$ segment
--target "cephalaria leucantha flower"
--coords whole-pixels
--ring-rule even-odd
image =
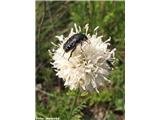
[[[90,91],[97,90],[95,91],[99,92],[98,90],[101,86],[105,86],[106,84],[107,83],[111,81],[107,79],[107,78],[110,73],[112,69],[112,64],[114,64],[115,60],[115,49],[110,50],[108,47],[110,45],[109,40],[110,42],[110,38],[104,42],[103,43],[102,38],[104,36],[97,36],[97,31],[98,27],[97,26],[94,30],[94,34],[90,35],[88,32],[89,27],[87,23],[84,28],[84,32],[83,33],[81,27],[74,24],[75,30],[72,27],[68,36],[64,37],[63,35],[55,37],[58,38],[60,42],[57,49],[55,50],[50,51],[52,58],[53,62],[51,62],[51,63],[56,70],[56,75],[64,80],[64,85],[69,87],[71,90],[79,88],[83,90]],[[65,53],[64,48],[63,46],[70,37],[78,33],[82,33],[87,37],[87,41],[82,41],[82,44],[77,44],[77,45],[73,51],[66,52]],[[71,55],[70,57],[71,53],[72,52],[72,57]]]

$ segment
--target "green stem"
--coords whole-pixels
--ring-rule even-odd
[[[48,117],[43,114],[39,112],[36,112],[36,113],[38,117],[36,117],[37,119],[40,115],[40,117],[46,118]]]
[[[75,94],[74,99],[71,109],[68,120],[71,120],[73,111],[75,107],[79,96],[80,91],[79,88],[76,92],[76,96]]]

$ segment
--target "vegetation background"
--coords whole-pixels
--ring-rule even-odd
[[[66,120],[69,118],[67,116],[70,114],[71,106],[73,99],[72,92],[68,93],[68,88],[64,88],[63,84],[63,80],[58,78],[55,74],[55,72],[50,63],[51,59],[47,51],[52,48],[51,41],[58,44],[58,39],[55,38],[56,35],[62,35],[60,34],[68,35],[69,32],[74,23],[83,27],[87,23],[89,23],[90,30],[93,30],[96,26],[100,27],[98,35],[103,35],[105,39],[111,37],[111,43],[113,48],[117,48],[116,55],[118,61],[115,68],[109,77],[109,78],[114,83],[106,89],[102,91],[98,94],[94,93],[90,95],[85,95],[78,98],[78,107],[75,108],[72,115],[72,120],[80,120],[78,119],[87,120],[124,120],[124,101],[125,103],[124,94],[124,89],[125,79],[124,75],[125,69],[124,65],[125,51],[125,46],[124,48],[125,40],[125,1],[85,1],[81,2],[69,1],[36,1],[36,117],[44,118],[48,117],[52,118],[57,117],[61,120]]]

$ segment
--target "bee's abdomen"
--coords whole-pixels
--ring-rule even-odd
[[[82,34],[83,33],[79,33],[77,34],[76,34],[70,37],[63,46],[64,51],[67,52],[75,48],[77,45],[78,44],[85,40],[87,40],[87,39],[86,35]]]

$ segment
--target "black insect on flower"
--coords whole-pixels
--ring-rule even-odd
[[[82,47],[82,42],[87,40],[88,39],[86,35],[82,33],[78,33],[76,34],[75,34],[72,36],[64,43],[63,48],[65,52],[63,53],[67,52],[66,53],[70,51],[71,51],[70,55],[68,59],[69,61],[69,59],[72,55],[72,54],[76,48],[78,44],[81,44]]]

